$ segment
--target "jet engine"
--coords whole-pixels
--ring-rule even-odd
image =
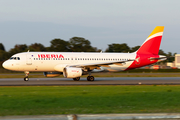
[[[67,67],[63,69],[63,73],[64,77],[69,78],[76,78],[82,76],[83,71],[82,70],[81,68]]]
[[[60,72],[45,72],[43,73],[45,77],[56,77],[64,73]]]

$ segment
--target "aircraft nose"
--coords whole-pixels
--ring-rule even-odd
[[[10,65],[8,62],[9,61],[5,61],[2,65],[5,69],[8,69]]]

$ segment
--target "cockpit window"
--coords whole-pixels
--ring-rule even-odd
[[[20,57],[11,57],[10,60],[20,60]]]

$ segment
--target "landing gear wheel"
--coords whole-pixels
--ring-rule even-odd
[[[90,76],[88,76],[87,79],[87,81],[90,81],[89,78],[90,80]]]
[[[24,77],[24,81],[28,81],[30,79],[28,77]]]
[[[88,76],[87,79],[89,81],[94,81],[94,77],[92,76]]]
[[[73,78],[74,81],[79,81],[80,79],[80,77],[76,77],[78,78]]]

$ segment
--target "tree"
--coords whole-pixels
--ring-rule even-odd
[[[167,55],[164,51],[160,49],[158,54],[161,55],[167,56]]]
[[[28,48],[26,44],[23,44],[19,45],[14,45],[16,46],[9,51],[9,55],[11,56],[17,53],[23,52],[27,52],[28,50]]]
[[[93,48],[91,45],[90,41],[85,39],[86,38],[78,37],[74,37],[69,40],[71,51],[76,52],[95,52],[96,50],[96,48]]]
[[[120,44],[114,44],[116,43],[108,45],[109,46],[106,50],[106,52],[130,52],[130,50],[129,45],[128,47],[126,43]]]
[[[174,58],[171,52],[168,52],[167,57],[168,57],[167,61],[169,62],[173,62],[175,60],[175,56]]]
[[[141,46],[136,46],[131,48],[131,52],[133,52],[137,51],[140,47]]]
[[[67,41],[65,41],[61,39],[55,39],[51,41],[51,45],[48,49],[48,51],[61,52],[69,52],[70,50],[69,46],[69,42]]]
[[[8,53],[6,51],[0,50],[0,61],[3,61],[9,58]]]
[[[28,47],[30,51],[46,51],[46,49],[42,44],[38,43],[33,43],[35,44],[32,44]]]
[[[0,50],[5,51],[5,49],[2,43],[0,43]]]

